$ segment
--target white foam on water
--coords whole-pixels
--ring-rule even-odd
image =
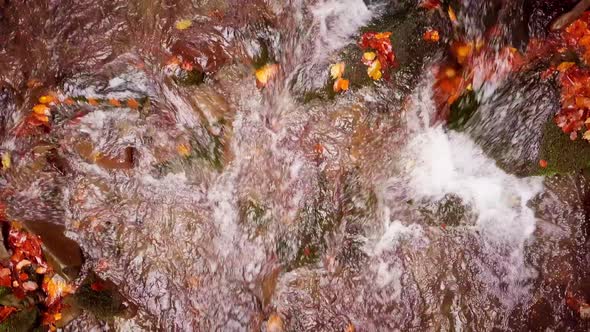
[[[314,17],[314,25],[317,25],[318,31],[315,48],[315,61],[320,62],[319,60],[334,51],[343,47],[349,42],[351,37],[356,33],[359,28],[367,24],[374,15],[376,8],[369,8],[363,0],[320,0],[311,10]]]
[[[416,163],[411,176],[410,185],[417,199],[426,198],[434,200],[442,199],[446,194],[455,194],[474,208],[478,216],[476,226],[490,238],[502,242],[521,243],[531,236],[535,228],[535,220],[533,212],[527,205],[528,201],[543,190],[542,178],[536,177],[521,179],[506,173],[497,167],[494,160],[486,156],[481,149],[466,135],[454,132],[446,132],[441,126],[429,128],[422,134],[415,137],[408,148],[416,154]]]
[[[413,99],[413,107],[408,114],[408,126],[412,137],[405,149],[403,162],[410,165],[407,169],[408,198],[417,201],[439,201],[449,194],[457,196],[472,209],[476,217],[473,235],[480,238],[481,251],[481,262],[476,263],[479,267],[479,278],[488,285],[489,292],[498,298],[505,306],[512,306],[528,294],[528,281],[536,275],[535,271],[526,264],[524,256],[525,248],[535,231],[536,221],[533,210],[528,206],[528,202],[543,190],[543,177],[519,178],[500,169],[492,158],[488,157],[478,145],[466,134],[447,130],[440,125],[430,126],[430,117],[436,111],[432,99],[432,77],[426,79],[427,84],[418,87]],[[494,83],[490,88],[498,85]]]
[[[392,257],[390,254],[395,250],[402,241],[409,240],[409,241],[416,240],[423,243],[424,237],[423,230],[421,226],[417,224],[405,225],[398,220],[390,221],[384,219],[383,224],[382,234],[373,239],[365,239],[365,245],[363,249],[366,254],[373,259],[373,263],[369,265],[369,270],[373,275],[377,286],[380,288],[386,287],[393,292],[392,295],[394,299],[399,299],[401,295],[402,287],[401,281],[403,276],[403,270],[395,259],[391,261]]]

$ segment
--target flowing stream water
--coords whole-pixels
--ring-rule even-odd
[[[50,222],[79,244],[85,257],[82,273],[92,272],[114,284],[134,312],[104,322],[85,312],[66,326],[64,330],[173,331],[278,331],[268,318],[278,315],[285,331],[375,331],[482,331],[501,330],[586,331],[590,326],[565,305],[565,293],[589,290],[586,246],[588,190],[585,174],[521,177],[507,172],[485,150],[485,140],[477,135],[507,126],[503,120],[518,105],[529,103],[550,109],[555,100],[531,98],[504,68],[509,59],[495,53],[495,76],[477,75],[487,64],[476,65],[474,86],[482,91],[480,113],[491,117],[475,132],[453,132],[436,120],[432,69],[443,55],[435,51],[412,71],[388,82],[360,86],[333,98],[302,98],[326,84],[330,65],[345,57],[365,26],[395,15],[407,2],[416,7],[419,1],[307,0],[230,1],[185,0],[73,1],[0,1],[0,73],[1,149],[12,152],[14,166],[0,181],[9,217],[27,222]],[[57,106],[50,132],[32,138],[15,136],[13,128],[24,118],[43,89],[58,91],[61,96],[141,101],[141,109],[77,103]],[[518,6],[500,1],[464,2],[463,20],[472,36],[484,35],[481,16],[495,6],[509,7],[497,20],[518,18]],[[202,84],[185,86],[172,78],[177,72],[166,65],[171,53],[186,54],[198,49],[195,59],[207,74]],[[281,66],[276,79],[262,90],[256,87],[251,59],[263,51]],[[190,17],[194,26],[183,32],[174,28],[175,21]],[[513,146],[526,143],[518,128],[514,128]],[[191,156],[179,155],[178,146],[191,147]],[[44,83],[42,87],[26,88],[32,78]]]

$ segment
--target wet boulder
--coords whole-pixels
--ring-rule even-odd
[[[556,88],[549,82],[542,80],[537,72],[526,72],[516,74],[504,82],[502,86],[497,89],[492,96],[481,104],[469,119],[465,122],[464,130],[481,146],[485,153],[497,161],[498,166],[511,173],[521,176],[533,175],[539,172],[538,162],[541,157],[541,150],[546,141],[544,130],[546,123],[552,122],[552,118],[559,108],[559,94]],[[459,127],[459,123],[451,123],[451,126]],[[465,111],[457,108],[457,112]]]
[[[415,84],[425,65],[436,54],[444,48],[445,43],[425,41],[423,35],[427,28],[434,28],[443,36],[450,36],[450,26],[447,19],[439,15],[432,15],[412,1],[392,1],[385,8],[385,13],[359,29],[359,34],[354,36],[349,44],[342,48],[340,52],[331,58],[331,62],[344,62],[346,67],[343,78],[350,80],[350,90],[354,91],[364,87],[385,86],[393,90],[386,96],[392,102],[399,106],[407,95],[413,91]],[[395,59],[392,66],[383,67],[382,71],[383,77],[377,81],[368,76],[368,66],[362,62],[363,53],[373,50],[369,48],[364,50],[359,44],[363,34],[373,32],[392,32],[390,38]],[[316,99],[333,99],[336,95],[333,88],[334,83],[325,67],[316,66],[305,71],[301,70],[292,86],[295,92],[302,96],[302,101],[306,102]]]

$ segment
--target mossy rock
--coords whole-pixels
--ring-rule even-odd
[[[426,42],[422,38],[423,33],[427,27],[431,26],[439,30],[446,29],[443,25],[444,20],[437,20],[438,16],[429,16],[412,1],[400,1],[391,3],[383,16],[373,21],[365,27],[361,28],[358,34],[350,44],[342,49],[338,56],[338,61],[344,62],[346,66],[343,78],[348,79],[350,83],[349,89],[353,91],[366,87],[382,84],[393,84],[401,93],[392,96],[401,102],[404,96],[410,93],[415,86],[416,79],[421,73],[426,61],[438,51],[442,49],[445,44],[441,42],[437,43]],[[384,77],[389,76],[389,79],[373,80],[367,74],[368,67],[362,61],[363,53],[369,50],[362,50],[357,43],[361,35],[366,32],[392,32],[391,40],[397,66],[385,70]],[[306,86],[306,90],[301,93],[303,102],[309,102],[315,99],[332,99],[338,95],[333,92],[333,81],[329,76],[329,70],[324,70],[325,79],[324,84],[321,88],[310,88]],[[300,80],[306,78],[296,78]]]
[[[451,105],[449,118],[447,124],[448,128],[459,131],[463,130],[465,126],[469,120],[473,115],[479,106],[478,98],[473,90],[469,90],[471,91],[467,91],[462,95]]]
[[[11,332],[30,331],[34,331],[41,324],[40,319],[40,314],[38,309],[35,305],[26,309],[21,310],[17,311],[12,314],[5,320],[0,324],[0,332]]]
[[[205,77],[204,73],[196,69],[194,69],[190,71],[182,71],[177,75],[173,77],[174,81],[179,84],[185,86],[195,86],[200,84],[204,82]]]
[[[539,74],[542,70],[533,70],[526,72],[516,73],[506,79],[503,85],[495,90],[494,94],[481,103],[465,123],[464,131],[472,137],[488,156],[495,160],[497,165],[505,171],[518,176],[528,176],[538,174],[538,166],[545,135],[543,131],[547,123],[552,121],[553,116],[560,109],[559,94],[558,90],[552,82],[541,79]]]
[[[547,168],[541,168],[537,162],[536,169],[536,173],[540,175],[545,175],[562,174],[574,171],[578,171],[590,167],[590,143],[580,138],[576,140],[572,141],[568,134],[563,133],[561,129],[551,120],[545,124],[544,130],[543,141],[540,154],[540,159],[547,161]]]
[[[105,321],[111,321],[115,316],[124,314],[126,308],[123,303],[123,298],[113,287],[109,287],[99,290],[92,289],[92,283],[99,280],[95,277],[91,276],[80,286],[74,296],[75,303],[82,309],[91,313],[98,319]]]

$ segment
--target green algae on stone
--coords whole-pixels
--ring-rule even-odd
[[[173,77],[174,81],[179,84],[185,86],[195,86],[200,84],[204,82],[205,77],[204,73],[196,69],[192,69],[194,70],[186,71],[182,71],[177,75]]]
[[[0,332],[12,332],[29,331],[33,331],[36,327],[41,325],[40,318],[40,314],[38,308],[35,306],[30,306],[30,307],[17,311],[12,314],[5,320],[0,324]]]
[[[473,90],[470,90],[461,95],[450,107],[450,113],[448,121],[448,127],[451,129],[458,130],[458,131],[462,130],[469,120],[473,115],[477,109],[479,105],[476,94]]]
[[[338,53],[336,62],[344,62],[346,67],[343,78],[348,79],[350,83],[349,89],[353,91],[366,87],[377,86],[383,84],[391,84],[402,93],[392,93],[391,97],[400,103],[403,99],[415,86],[415,81],[420,74],[428,58],[432,57],[445,44],[426,42],[422,38],[425,27],[430,26],[438,28],[437,23],[422,10],[412,1],[401,1],[389,6],[385,14],[361,29],[359,35],[355,36],[355,39]],[[368,76],[368,66],[362,63],[362,58],[365,51],[359,47],[358,42],[362,34],[368,32],[392,32],[391,39],[396,66],[385,69],[383,79],[375,81]],[[325,71],[326,81],[322,87],[303,91],[300,99],[305,103],[317,99],[330,100],[337,96],[333,91],[333,80],[329,78],[329,72]]]
[[[590,143],[580,138],[572,141],[568,134],[563,133],[561,129],[554,123],[553,119],[547,122],[543,131],[543,140],[540,153],[540,159],[547,161],[547,168],[536,167],[538,168],[537,174],[542,175],[562,174],[581,170],[590,166]]]
[[[76,304],[83,309],[92,313],[97,318],[104,321],[111,321],[114,316],[123,314],[126,308],[123,302],[123,297],[114,289],[110,287],[105,287],[105,289],[98,290],[92,289],[92,283],[99,281],[96,276],[90,276],[78,289],[73,296]]]

